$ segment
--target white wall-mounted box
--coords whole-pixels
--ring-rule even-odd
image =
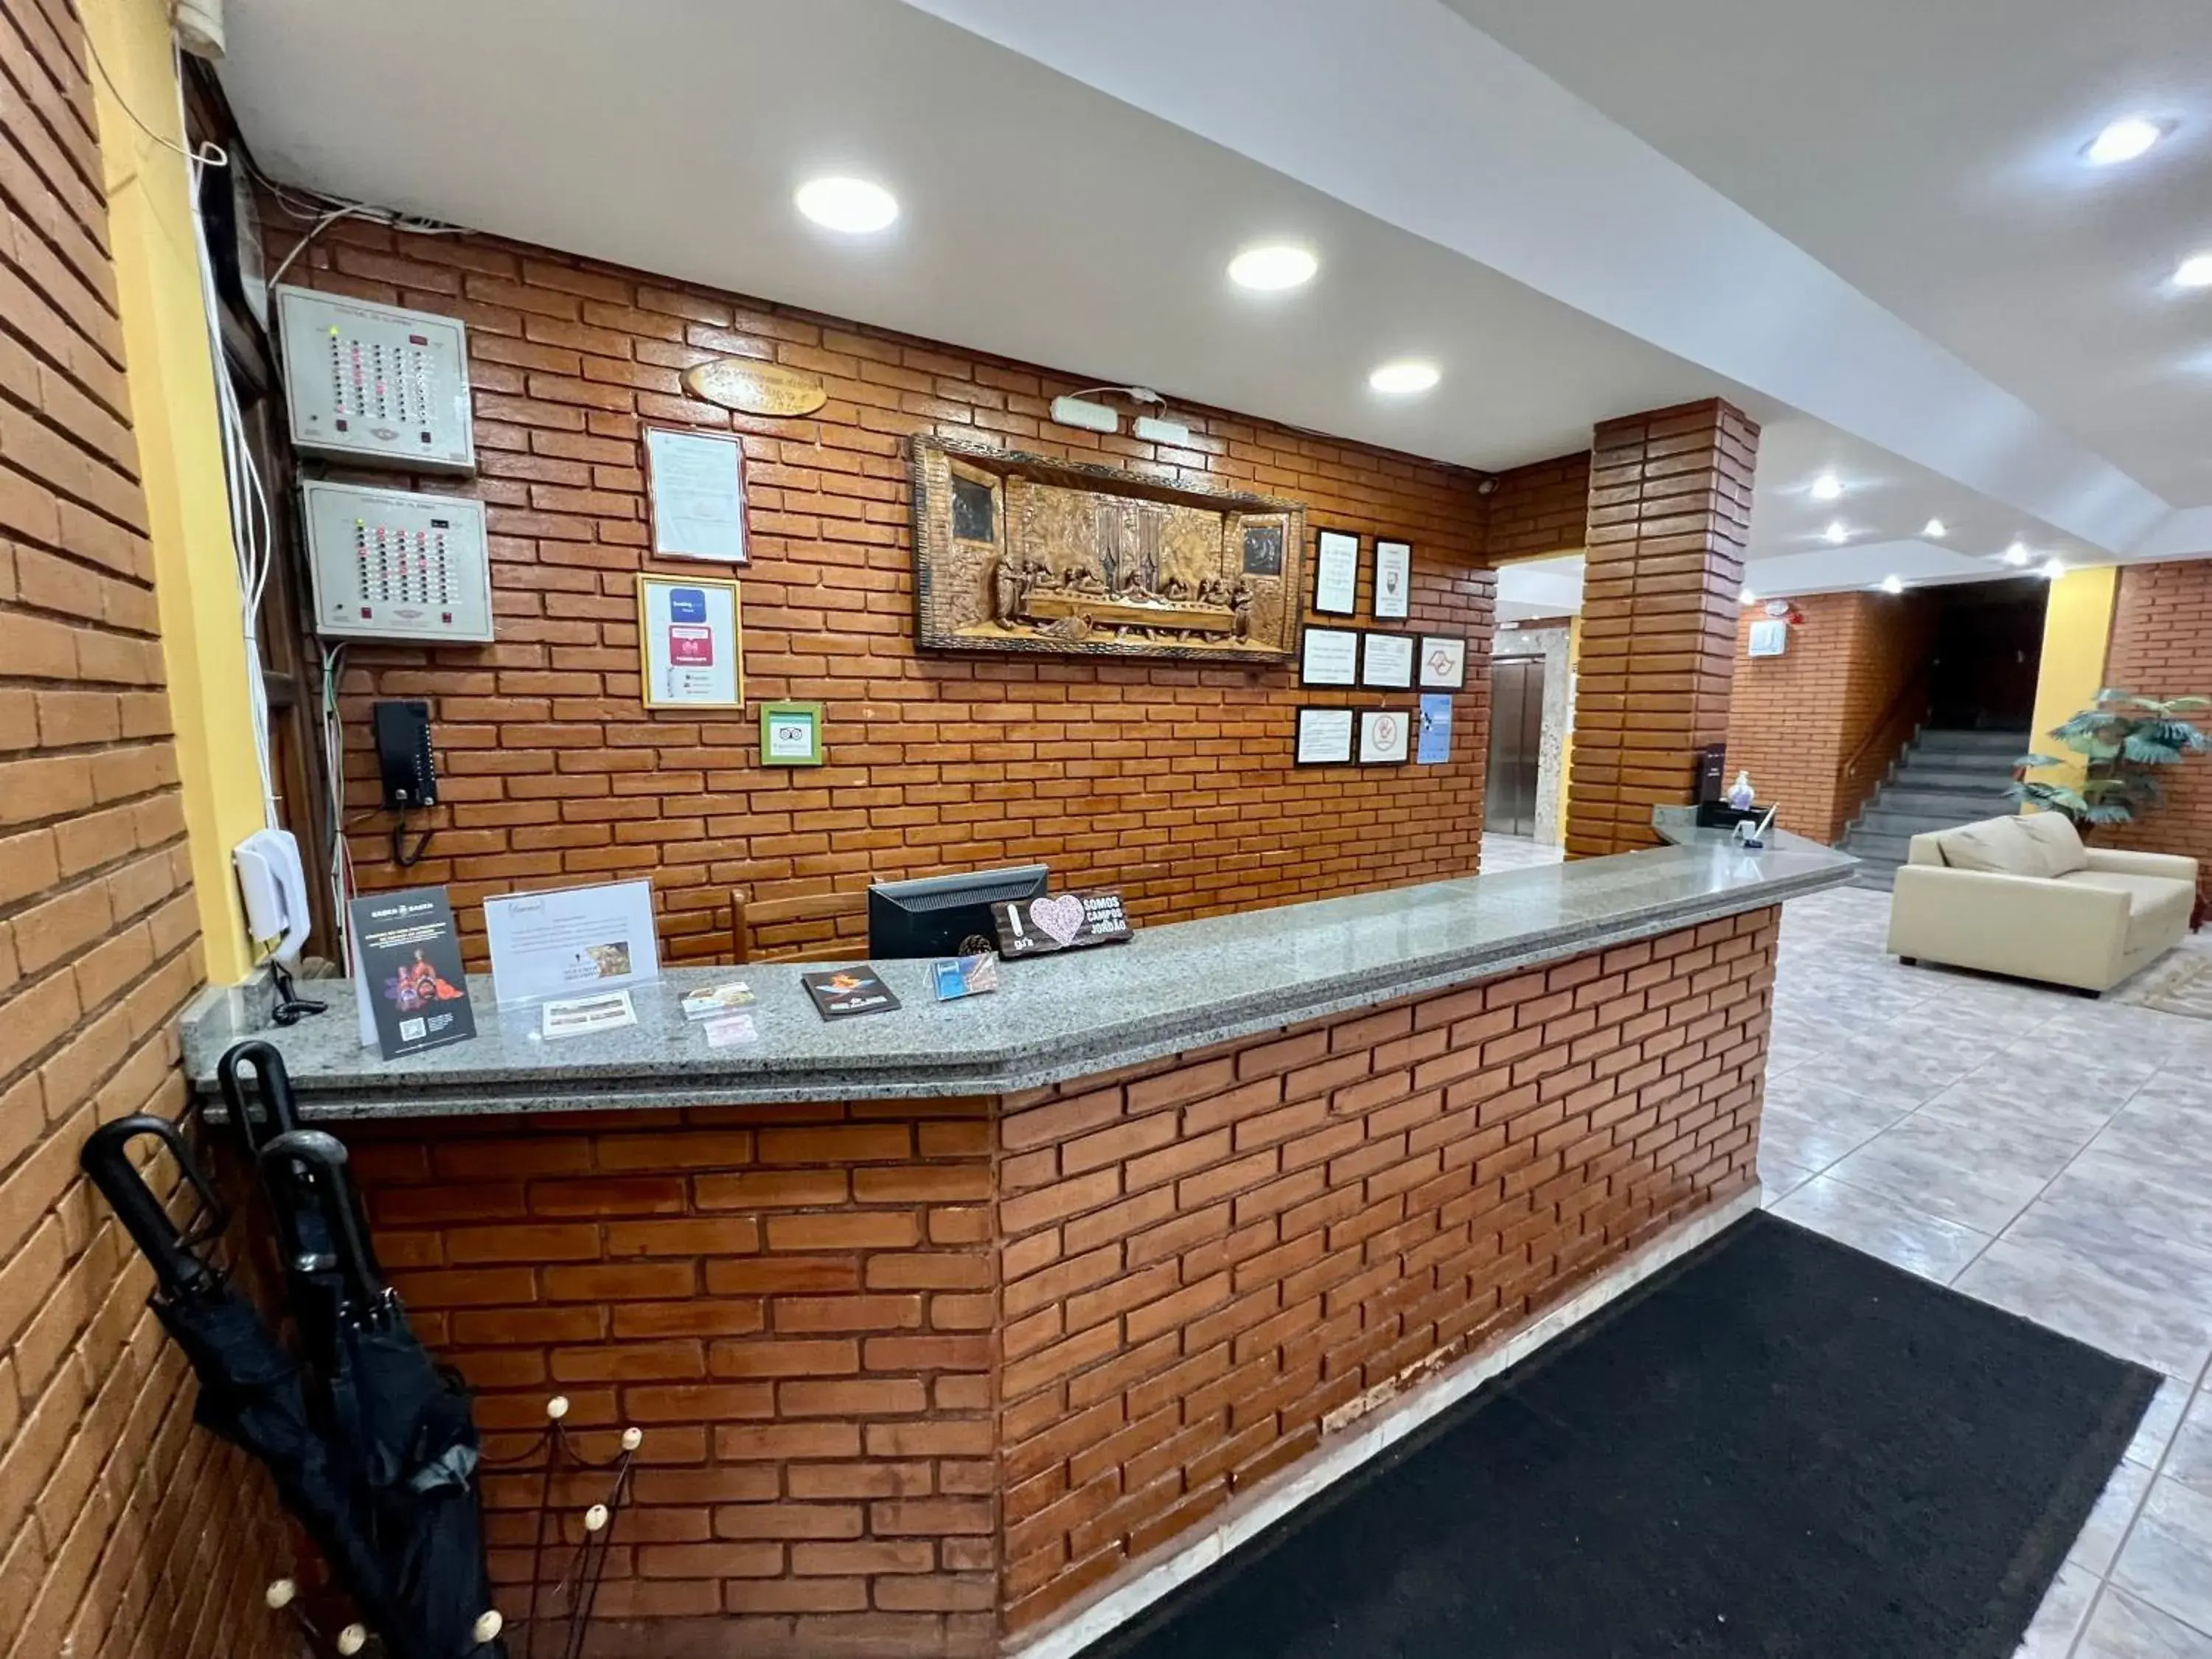
[[[475,469],[465,326],[456,319],[285,286],[276,292],[291,441],[301,452],[332,459],[434,471],[469,472]]]
[[[317,632],[327,636],[450,643],[489,642],[493,635],[484,507],[478,501],[313,480],[301,486]]]

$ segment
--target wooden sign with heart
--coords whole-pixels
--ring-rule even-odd
[[[1094,890],[1060,893],[1033,900],[999,903],[993,908],[1001,957],[1011,958],[1128,940],[1133,933],[1119,892]]]

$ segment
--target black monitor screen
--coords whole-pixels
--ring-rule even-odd
[[[873,884],[869,890],[869,955],[875,959],[934,958],[960,955],[971,940],[980,941],[979,948],[996,948],[992,907],[1001,902],[1030,900],[1046,894],[1049,867],[1041,865]]]

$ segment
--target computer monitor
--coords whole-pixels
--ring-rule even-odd
[[[957,955],[970,939],[995,942],[992,907],[1000,902],[1031,900],[1047,893],[1048,866],[1038,864],[1014,868],[962,873],[872,884],[868,890],[869,952],[872,958],[936,958]]]

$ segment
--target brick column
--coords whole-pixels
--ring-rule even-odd
[[[1597,855],[1657,845],[1650,808],[1693,799],[1696,750],[1725,740],[1743,557],[1749,522],[1759,428],[1740,410],[1716,398],[1603,422],[1595,432],[1589,500],[1583,623],[1566,832],[1569,857]]]

